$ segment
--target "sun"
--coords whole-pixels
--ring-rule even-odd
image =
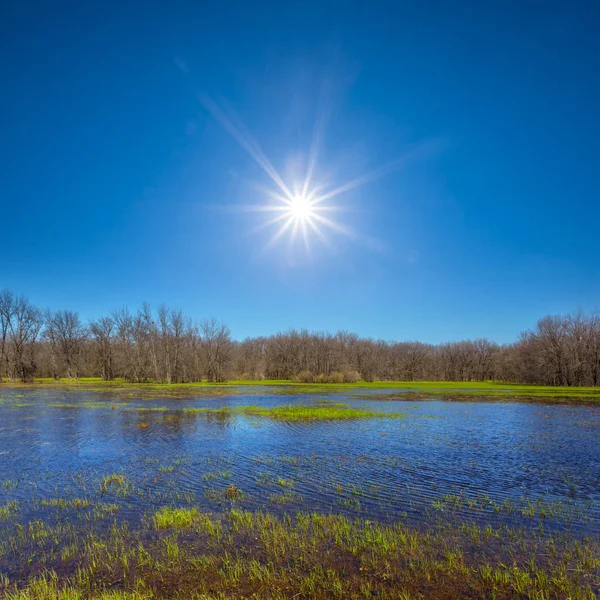
[[[310,200],[307,196],[301,194],[293,197],[290,203],[289,212],[289,216],[295,220],[300,222],[304,222],[314,216],[314,212],[312,209],[312,204]]]
[[[261,223],[256,230],[273,227],[275,231],[262,249],[270,248],[285,235],[291,244],[301,238],[308,253],[310,253],[310,240],[315,239],[330,247],[335,247],[329,241],[326,233],[345,236],[354,240],[376,245],[377,241],[355,231],[340,221],[338,215],[348,210],[346,202],[340,202],[338,197],[348,192],[402,168],[408,163],[429,154],[438,147],[436,140],[415,145],[391,161],[355,178],[335,186],[330,182],[316,180],[319,154],[322,143],[327,110],[318,116],[307,156],[304,177],[296,177],[286,181],[279,173],[236,113],[225,103],[218,103],[204,93],[199,95],[202,104],[258,165],[275,187],[254,186],[266,197],[257,205],[244,205],[236,208],[245,211],[274,212],[274,216]]]
[[[299,192],[293,188],[303,187],[297,182],[293,182],[290,187],[286,186],[282,195],[271,191],[267,194],[271,202],[265,205],[256,206],[253,210],[275,212],[276,216],[262,224],[259,228],[268,227],[272,225],[277,225],[277,229],[267,243],[265,249],[270,247],[287,233],[292,243],[300,236],[304,241],[305,248],[309,251],[309,237],[313,235],[326,242],[325,237],[321,231],[322,227],[334,229],[339,232],[344,232],[343,227],[326,218],[323,213],[331,211],[334,207],[322,204],[323,197],[318,195],[318,188],[309,189],[308,185],[304,185],[305,191]]]

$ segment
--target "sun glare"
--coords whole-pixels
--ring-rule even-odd
[[[322,142],[325,119],[322,115],[318,118],[307,158],[306,171],[303,180],[286,181],[277,171],[256,140],[252,137],[239,117],[227,104],[221,105],[202,93],[200,99],[204,106],[249,155],[270,179],[276,189],[258,188],[265,192],[265,202],[258,205],[245,206],[242,210],[275,212],[274,216],[261,224],[256,230],[274,226],[275,232],[265,245],[264,249],[270,248],[285,235],[292,243],[299,237],[303,239],[305,248],[309,251],[309,239],[316,239],[325,244],[331,246],[324,231],[334,234],[347,236],[357,240],[368,240],[367,236],[358,234],[334,218],[337,213],[344,212],[343,205],[331,201],[344,194],[401,168],[408,162],[432,151],[428,144],[417,145],[404,154],[382,166],[335,187],[322,183],[316,186],[313,179],[318,167],[319,148]]]
[[[296,195],[292,200],[290,206],[289,213],[294,219],[299,221],[303,221],[313,216],[310,200],[306,196],[302,195]]]

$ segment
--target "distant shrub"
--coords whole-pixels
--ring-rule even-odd
[[[349,371],[345,371],[343,374],[343,381],[346,383],[355,383],[361,380],[361,377],[357,370],[351,370]]]
[[[236,378],[237,379],[248,381],[255,381],[264,380],[265,378],[264,373],[259,373],[255,371],[246,371],[239,374]]]
[[[328,375],[323,373],[314,376],[309,370],[303,370],[293,378],[295,382],[305,383],[332,384],[353,383],[360,381],[361,377],[357,371],[348,371],[344,372],[338,371],[334,371]]]
[[[329,382],[335,384],[344,383],[345,379],[344,373],[343,373],[339,371],[333,371],[329,376]]]
[[[295,376],[294,380],[301,383],[313,383],[315,382],[315,378],[310,371],[306,370],[304,370],[300,372]]]

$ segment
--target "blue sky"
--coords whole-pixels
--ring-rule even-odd
[[[77,309],[85,319],[124,305],[168,303],[196,317],[215,316],[229,324],[236,339],[298,327],[320,330],[344,329],[383,339],[438,341],[483,337],[509,342],[544,314],[600,308],[599,179],[600,8],[595,2],[305,2],[111,3],[12,2],[0,17],[0,119],[2,251],[0,257],[0,285],[23,293],[44,307]],[[201,103],[201,93],[232,107],[286,181],[306,162],[317,116],[329,112],[314,180],[334,188],[424,145],[429,149],[402,167],[330,200],[337,209],[328,216],[353,235],[323,229],[327,244],[311,236],[309,252],[286,233],[268,250],[263,249],[275,229],[258,227],[272,215],[234,208],[265,203],[269,178]]]

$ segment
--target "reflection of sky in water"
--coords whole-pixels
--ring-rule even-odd
[[[253,392],[219,397],[158,398],[147,400],[87,392],[28,391],[16,398],[6,389],[0,397],[0,482],[19,481],[18,486],[4,485],[0,488],[0,503],[15,498],[26,501],[69,494],[98,495],[99,481],[107,474],[124,471],[133,484],[135,493],[121,500],[129,513],[146,512],[176,494],[192,494],[198,504],[209,511],[219,504],[209,493],[233,483],[245,492],[243,507],[283,511],[301,509],[345,512],[368,518],[394,519],[407,515],[414,520],[426,519],[434,500],[444,494],[462,494],[465,499],[487,494],[493,502],[530,500],[561,501],[567,506],[586,510],[573,517],[573,526],[597,532],[600,471],[600,415],[591,407],[518,403],[418,401],[379,401],[374,393],[367,399],[364,394],[279,395]],[[336,402],[407,414],[404,419],[369,419],[341,422],[281,422],[263,418],[218,418],[213,415],[184,413],[183,408],[324,402]],[[46,403],[67,403],[103,401],[102,407],[52,407]],[[470,514],[500,519],[488,505],[470,509]],[[279,477],[294,482],[289,489],[276,484]],[[167,412],[138,411],[138,408],[167,407]],[[286,502],[277,502],[272,496],[287,493]],[[34,402],[34,406],[14,407],[14,403]],[[137,427],[143,422],[150,424],[146,430]],[[173,466],[172,472],[158,469]]]

